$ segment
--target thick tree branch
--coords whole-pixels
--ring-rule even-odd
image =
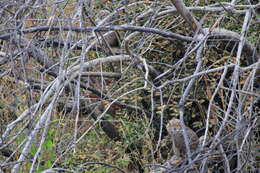
[[[195,32],[199,31],[199,33],[204,33],[199,22],[198,22],[189,10],[188,10],[183,2],[183,0],[171,0],[174,5],[175,6],[177,10],[185,20],[190,26],[193,30]]]

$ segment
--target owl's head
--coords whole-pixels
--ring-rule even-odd
[[[166,129],[167,127],[167,131],[177,130],[181,130],[181,123],[179,119],[174,118],[172,119],[171,119],[167,125]]]
[[[108,10],[100,10],[97,15],[97,20],[96,18],[97,23],[98,23],[104,19],[106,17],[111,14]]]

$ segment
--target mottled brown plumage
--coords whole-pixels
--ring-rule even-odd
[[[97,15],[97,19],[96,19],[98,26],[100,23],[100,22],[111,14],[112,13],[107,10],[100,10]],[[113,21],[113,18],[111,18],[105,22],[105,24],[110,23]]]
[[[185,143],[181,126],[181,123],[179,119],[172,118],[174,119],[170,120],[168,124],[167,125],[167,129],[168,133],[171,137],[171,138],[173,145],[173,149],[176,155],[181,157],[185,157],[187,155]],[[189,144],[191,153],[195,151],[197,149],[199,141],[199,139],[197,135],[193,130],[186,126],[185,125],[187,134],[189,140]]]
[[[115,32],[110,32],[109,34],[103,35],[103,36],[102,40],[100,37],[100,39],[103,45],[104,44],[105,44],[103,39],[105,39],[106,42],[109,46],[114,47],[118,46],[119,42],[119,35]],[[112,13],[107,10],[100,10],[97,15],[97,19],[96,21],[98,25],[102,22],[101,21],[111,14]],[[114,25],[115,23],[115,19],[113,18],[108,19],[104,24],[101,25]],[[101,33],[103,33],[102,31]]]

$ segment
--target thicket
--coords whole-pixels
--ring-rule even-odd
[[[148,172],[156,169],[160,172],[256,172],[260,169],[259,145],[260,146],[259,118],[260,112],[260,36],[260,3],[256,0],[193,0],[146,1],[124,0],[56,0],[27,0],[11,1],[5,0],[0,2],[0,156],[0,172],[48,172],[52,171],[63,172]],[[187,153],[188,157],[175,160],[170,166],[166,164],[175,154],[165,126],[173,118],[180,119],[182,123],[194,130],[200,139],[200,145],[196,153]]]

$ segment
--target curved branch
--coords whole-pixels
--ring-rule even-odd
[[[33,27],[27,29],[21,30],[18,32],[22,34],[27,34],[31,33],[47,31],[61,31],[61,30],[65,31],[84,32],[93,32],[116,31],[135,31],[151,33],[157,34],[169,39],[176,39],[189,42],[193,40],[191,37],[181,35],[159,29],[146,27],[142,27],[129,25],[125,24],[127,25],[113,25],[107,26],[87,27],[73,27],[69,26],[57,27],[56,26],[52,27],[49,26]],[[2,34],[4,35],[0,35],[0,39],[4,40],[8,40],[13,35],[11,34]]]
[[[231,44],[232,47],[233,46],[240,41],[240,36],[238,33],[228,30],[221,28],[216,28],[212,30],[208,29],[210,28],[206,28],[202,30],[207,33],[210,33],[208,40],[209,41],[215,41],[218,39],[222,39],[220,40],[222,43]],[[257,62],[260,57],[256,52],[256,48],[251,44],[247,41],[245,39],[245,42],[243,46],[243,50],[242,53],[245,57],[249,58],[249,64],[254,64],[252,63]]]

